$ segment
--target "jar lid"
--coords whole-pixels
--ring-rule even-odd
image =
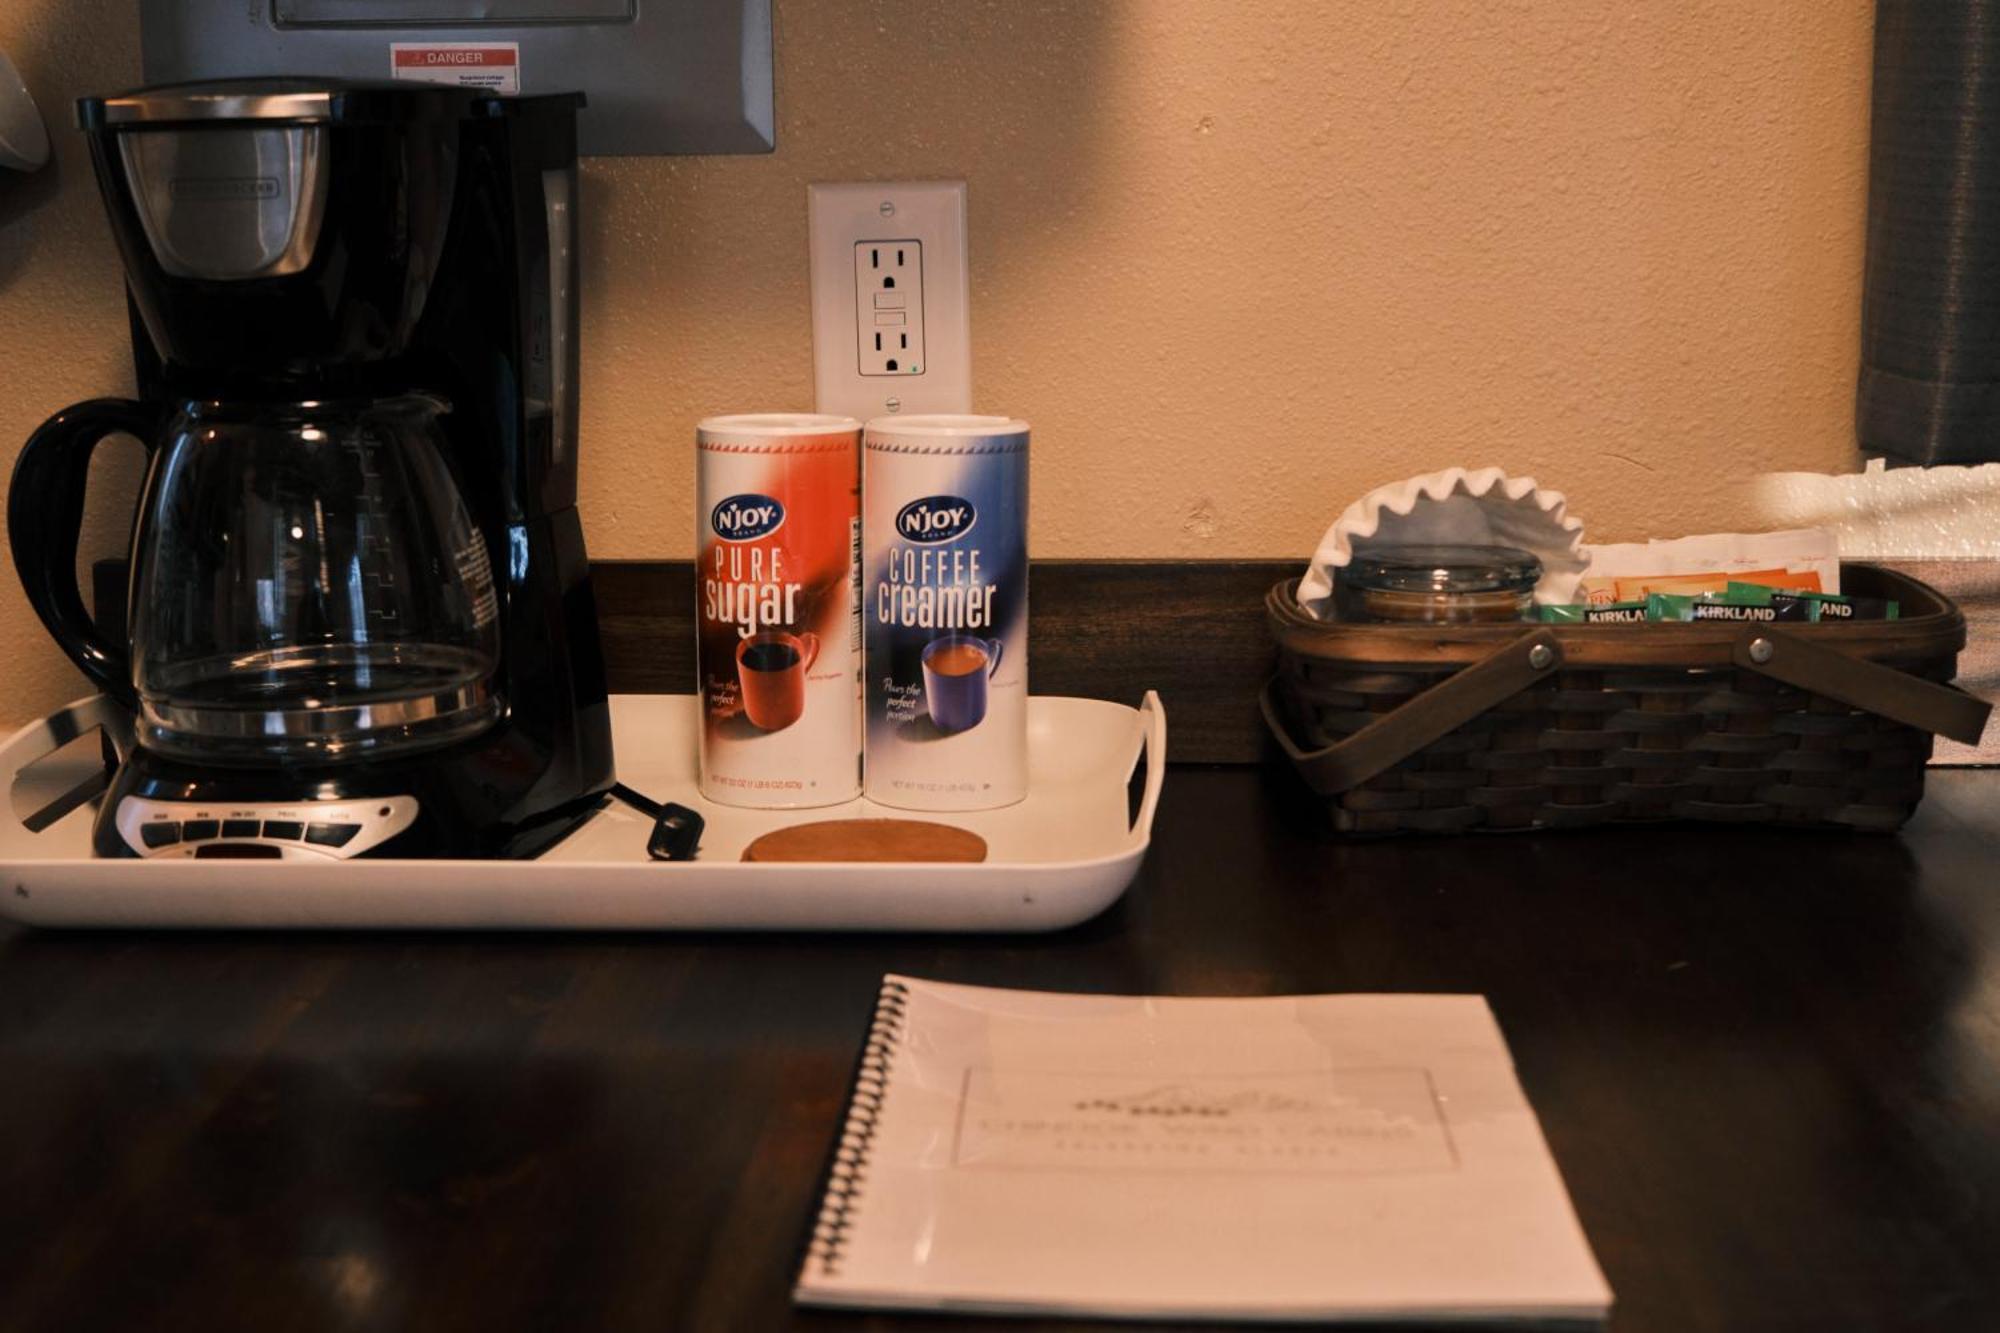
[[[1356,590],[1438,594],[1466,594],[1488,592],[1531,593],[1543,574],[1540,560],[1530,552],[1512,547],[1469,545],[1401,545],[1357,551],[1340,573],[1341,582]]]

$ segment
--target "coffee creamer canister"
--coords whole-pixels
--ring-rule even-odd
[[[698,427],[697,547],[701,791],[707,799],[731,805],[767,808],[811,807],[849,801],[860,794],[861,710],[861,629],[858,613],[859,494],[859,423],[850,418],[799,414],[748,414],[707,418]]]
[[[866,639],[866,794],[876,803],[919,810],[971,810],[1015,803],[1027,793],[1028,424],[1003,417],[921,415],[873,419],[863,432],[864,570],[862,605]]]

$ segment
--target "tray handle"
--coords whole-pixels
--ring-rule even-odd
[[[124,740],[131,730],[131,715],[121,704],[102,693],[73,701],[57,711],[16,731],[0,748],[0,801],[10,797],[23,772],[88,732],[101,727],[116,749],[118,759],[124,758]],[[67,795],[59,797],[53,810],[33,811],[18,821],[31,832],[37,832],[75,806]],[[108,778],[111,767],[107,766],[102,778]]]
[[[1146,765],[1145,783],[1140,803],[1128,833],[1128,847],[1144,848],[1149,842],[1152,824],[1165,778],[1167,759],[1166,719],[1162,702],[1156,690],[1147,690],[1138,709],[1139,735],[1127,773],[1127,783],[1142,758]]]
[[[1993,706],[1949,685],[1929,681],[1902,670],[1826,648],[1772,625],[1746,627],[1733,644],[1732,657],[1738,666],[1901,723],[1969,745],[1978,744]]]
[[[1322,796],[1342,793],[1391,767],[1545,676],[1564,660],[1561,643],[1550,629],[1536,629],[1514,638],[1477,663],[1456,672],[1335,744],[1313,751],[1300,750],[1279,717],[1273,681],[1267,682],[1259,698],[1267,727],[1310,788]]]

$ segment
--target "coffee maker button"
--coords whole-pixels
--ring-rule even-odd
[[[219,829],[219,822],[212,820],[189,820],[182,825],[184,839],[190,842],[217,837]]]
[[[229,838],[253,838],[258,836],[260,827],[259,821],[252,819],[233,819],[224,821],[222,825],[222,836]]]
[[[361,826],[354,824],[336,824],[316,823],[308,826],[305,835],[306,843],[335,847],[343,846],[354,838],[361,830]]]
[[[181,839],[181,829],[179,823],[165,822],[155,822],[142,825],[139,831],[142,842],[148,848],[157,848],[172,845]]]
[[[262,836],[268,839],[297,840],[301,837],[305,826],[300,822],[268,820],[263,823]]]

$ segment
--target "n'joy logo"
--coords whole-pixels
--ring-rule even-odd
[[[937,495],[914,500],[900,509],[895,521],[896,532],[906,540],[921,543],[941,543],[953,540],[971,530],[976,519],[976,511],[970,501],[958,496]]]
[[[779,501],[770,496],[750,493],[728,497],[717,504],[711,512],[710,526],[716,535],[726,541],[739,542],[754,540],[771,534],[781,527],[785,519],[785,509]]]

